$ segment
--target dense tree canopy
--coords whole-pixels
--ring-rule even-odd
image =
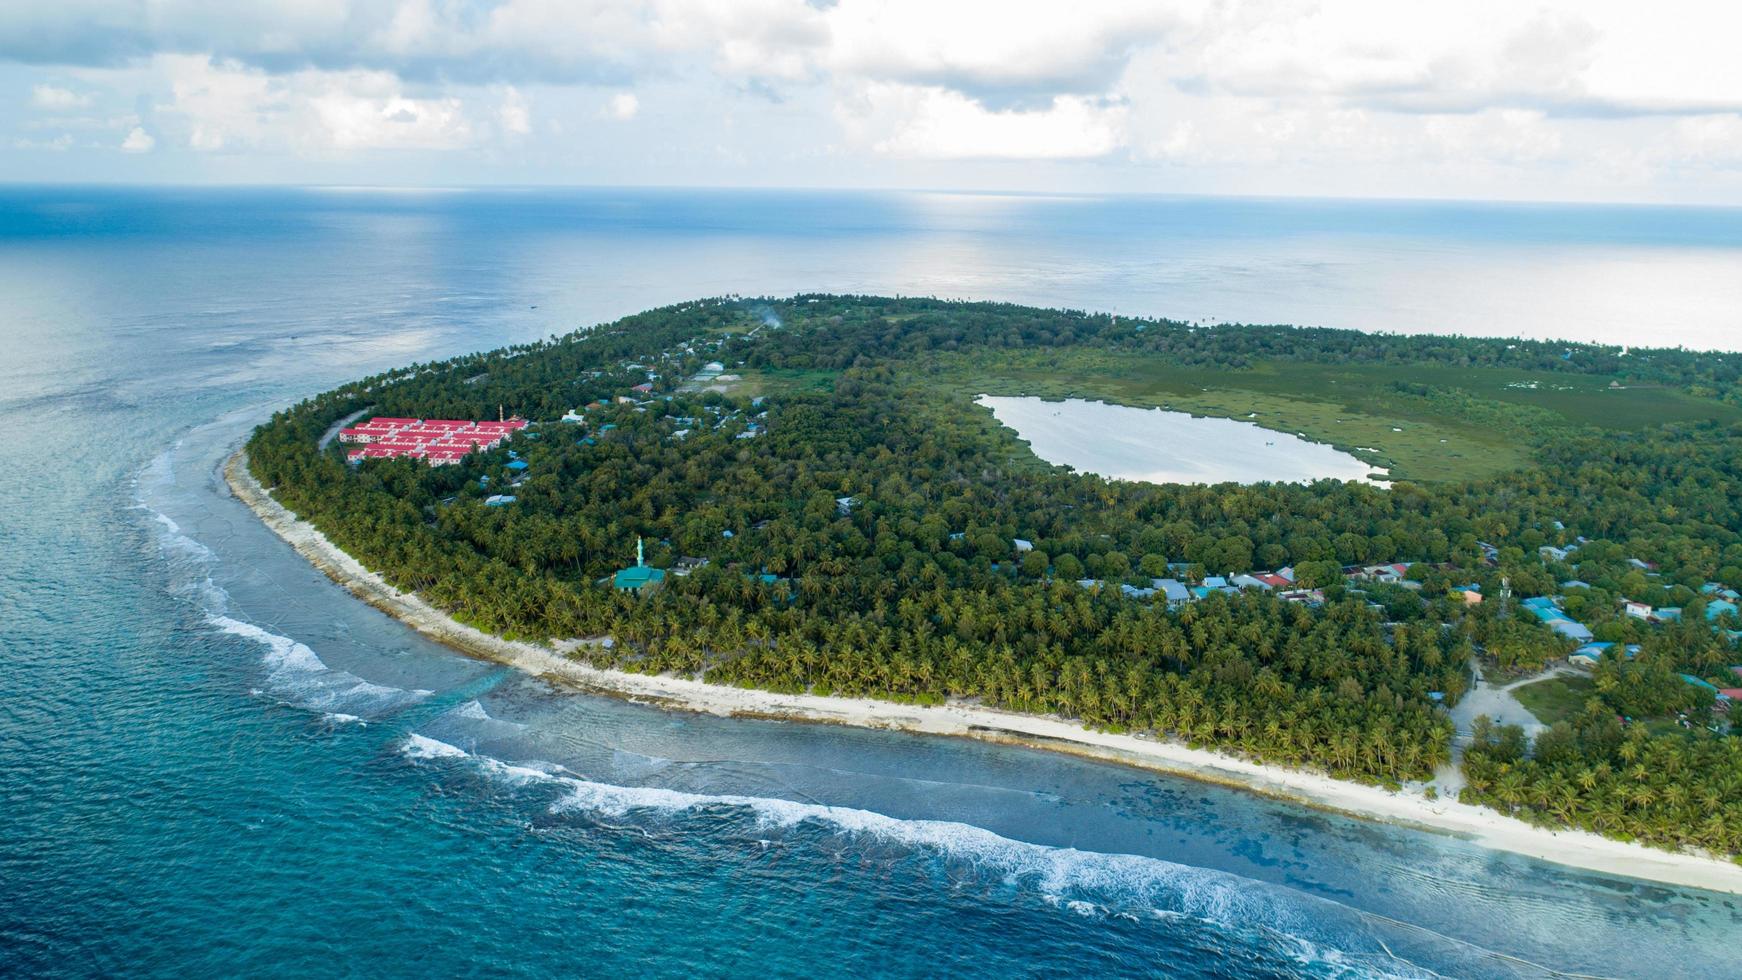
[[[1630,639],[1637,627],[1612,612],[1619,597],[1690,598],[1707,579],[1742,586],[1737,483],[1742,427],[1694,421],[1627,431],[1547,425],[1531,410],[1436,386],[1406,393],[1533,434],[1537,465],[1480,482],[1183,486],[1110,481],[1042,464],[964,393],[933,385],[914,365],[937,352],[1109,348],[1185,365],[1321,360],[1450,366],[1493,364],[1636,378],[1734,402],[1738,391],[1735,357],[1574,345],[1263,327],[1214,328],[1010,306],[805,295],[787,301],[716,300],[670,307],[537,344],[404,369],[342,387],[277,415],[248,444],[253,470],[285,503],[384,576],[485,629],[531,638],[614,635],[615,646],[584,648],[594,662],[623,669],[699,673],[716,682],[910,699],[972,698],[1018,710],[1059,712],[1101,726],[1152,730],[1368,780],[1420,779],[1449,758],[1453,729],[1442,707],[1463,695],[1473,649],[1525,665],[1567,652],[1551,632],[1494,604],[1466,608],[1447,589],[1473,581],[1539,595],[1574,572],[1587,580],[1592,623]],[[317,446],[332,423],[359,410],[398,416],[495,418],[499,407],[535,422],[510,448],[529,466],[509,508],[482,505],[508,478],[506,448],[439,469],[400,459],[347,465],[339,448]],[[1330,586],[1316,610],[1260,594],[1216,595],[1178,610],[1118,591],[1168,574],[1169,563],[1207,574],[1295,566],[1303,584]],[[1528,784],[1610,751],[1596,721],[1556,735],[1567,751],[1542,762],[1478,753]],[[708,563],[648,596],[620,593],[598,581],[632,561],[638,536],[658,567],[700,557]],[[1713,674],[1733,655],[1720,635],[1695,623],[1646,660]],[[1407,561],[1415,588],[1346,588],[1343,565]],[[713,360],[759,379],[763,397],[701,389],[683,380]],[[1586,538],[1577,567],[1545,565],[1535,549],[1572,540]],[[1605,688],[1612,716],[1641,688],[1621,677]],[[1646,579],[1624,560],[1637,555],[1674,573]],[[1734,763],[1734,745],[1690,751]],[[1734,827],[1699,840],[1733,845]],[[556,420],[589,403],[581,425]]]

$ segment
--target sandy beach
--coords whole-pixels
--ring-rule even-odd
[[[544,645],[502,639],[457,622],[415,594],[398,591],[277,502],[249,473],[241,449],[225,462],[224,473],[231,491],[297,552],[353,594],[432,639],[477,657],[506,664],[560,685],[642,701],[675,710],[848,725],[975,738],[1068,753],[1229,786],[1351,816],[1466,837],[1487,847],[1581,869],[1742,895],[1742,865],[1698,854],[1668,852],[1580,831],[1543,829],[1489,809],[1444,798],[1430,800],[1418,785],[1395,792],[1336,779],[1320,773],[1263,764],[1170,741],[1095,731],[1061,718],[1027,715],[964,704],[923,707],[865,699],[783,694],[716,685],[684,677],[643,675],[594,668],[567,658],[558,648],[574,649],[575,643]]]

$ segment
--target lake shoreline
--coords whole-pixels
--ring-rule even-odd
[[[1742,865],[1698,854],[1663,851],[1574,829],[1551,830],[1453,799],[1429,799],[1418,786],[1396,791],[1341,780],[1319,773],[1260,763],[1175,742],[1092,730],[1067,719],[1023,714],[955,702],[931,708],[870,699],[780,693],[712,684],[689,678],[599,669],[567,658],[552,647],[494,636],[459,622],[416,595],[396,589],[275,500],[248,470],[245,450],[239,448],[222,463],[224,479],[233,494],[295,551],[351,594],[429,638],[471,656],[510,666],[564,688],[623,698],[664,708],[735,717],[831,724],[970,738],[1069,754],[1235,788],[1321,810],[1389,824],[1463,837],[1488,848],[1600,873],[1742,895]]]

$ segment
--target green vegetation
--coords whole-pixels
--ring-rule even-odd
[[[1562,721],[1538,736],[1528,758],[1525,739],[1516,726],[1494,726],[1478,718],[1473,745],[1465,753],[1464,768],[1468,781],[1461,797],[1543,823],[1572,825],[1603,834],[1671,846],[1697,846],[1722,855],[1742,853],[1742,738],[1693,737],[1679,732],[1654,733],[1641,724],[1624,728],[1617,718],[1597,707],[1569,723]]]
[[[1586,704],[1595,694],[1595,686],[1589,678],[1581,677],[1558,676],[1549,678],[1516,688],[1511,692],[1518,702],[1540,721],[1548,725],[1572,720],[1584,711]]]
[[[1529,369],[1398,364],[1350,365],[1264,359],[1236,368],[1177,364],[1139,353],[1071,348],[1063,350],[986,351],[938,356],[926,373],[936,387],[989,394],[1076,397],[1241,419],[1279,431],[1300,433],[1391,469],[1393,477],[1418,480],[1468,479],[1503,472],[1529,463],[1535,429],[1590,426],[1629,431],[1670,423],[1742,420],[1742,409],[1659,385],[1626,384],[1615,375],[1576,375]]]
[[[1422,778],[1450,757],[1452,726],[1441,705],[1461,698],[1475,653],[1522,670],[1566,654],[1572,644],[1499,600],[1466,606],[1454,585],[1545,596],[1575,572],[1591,585],[1576,597],[1594,628],[1644,643],[1637,660],[1598,668],[1591,711],[1562,741],[1582,760],[1619,752],[1598,720],[1706,712],[1712,698],[1676,675],[1719,676],[1735,653],[1704,621],[1650,628],[1613,612],[1621,595],[1682,601],[1693,620],[1702,583],[1741,584],[1742,359],[1682,352],[1267,327],[1209,328],[1003,305],[803,295],[787,301],[716,300],[670,307],[534,345],[411,368],[348,385],[279,414],[249,441],[252,469],[285,503],[386,578],[488,631],[531,638],[613,635],[618,643],[577,653],[604,667],[702,676],[720,683],[931,702],[956,697],[1161,734],[1380,783]],[[1352,483],[1167,486],[1109,481],[1047,465],[970,399],[979,392],[1087,395],[1224,414],[1361,447],[1405,477],[1388,490]],[[342,447],[315,444],[332,421],[360,408],[403,417],[494,417],[498,404],[535,422],[512,446],[529,468],[515,478],[503,449],[439,469],[400,459],[347,466]],[[1262,593],[1214,594],[1176,610],[1119,588],[1287,566],[1325,598],[1314,607]],[[1552,783],[1561,764],[1480,748],[1470,795],[1487,800],[1500,780]],[[631,561],[638,535],[667,578],[650,596],[626,595],[599,583]],[[1689,766],[1731,757],[1733,742],[1695,726],[1657,736]],[[1672,844],[1687,838],[1655,827],[1666,797],[1655,796],[1623,831]],[[1407,563],[1405,582],[1348,581],[1344,565]],[[722,391],[700,391],[689,379],[711,360],[742,378]],[[1576,565],[1543,561],[1536,549],[1578,540]],[[513,480],[516,504],[488,508],[481,499]],[[1726,809],[1721,842],[1742,828],[1742,816]],[[1626,561],[1636,555],[1667,570],[1645,574]],[[587,404],[579,426],[556,420]]]

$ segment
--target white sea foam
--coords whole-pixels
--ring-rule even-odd
[[[492,720],[478,700],[473,699],[453,709],[450,714],[456,717],[484,721]]]
[[[197,559],[208,559],[212,557],[212,553],[208,547],[182,532],[180,525],[167,515],[141,503],[140,507],[148,512],[160,527],[159,542],[164,551],[168,553],[180,553]]]
[[[1364,933],[1359,915],[1335,903],[1227,873],[1137,855],[1091,852],[1017,841],[973,825],[949,821],[901,819],[861,809],[740,795],[708,795],[655,787],[620,786],[593,781],[559,767],[541,763],[510,764],[414,733],[402,744],[403,755],[414,761],[462,761],[512,785],[542,784],[561,791],[550,812],[620,819],[634,814],[661,815],[748,812],[759,829],[788,829],[804,825],[939,854],[952,861],[997,874],[1011,884],[1037,892],[1047,902],[1079,916],[1099,917],[1137,907],[1167,921],[1199,920],[1226,929],[1257,930],[1288,939],[1280,948],[1304,963],[1349,966],[1379,951],[1348,959],[1308,938]],[[1357,972],[1373,976],[1374,966],[1363,962]],[[1387,966],[1408,969],[1407,964],[1387,962]]]
[[[402,746],[402,752],[409,758],[415,760],[454,759],[469,757],[467,752],[457,747],[441,741],[413,733],[407,737]]]
[[[207,616],[207,621],[224,633],[248,639],[267,647],[263,659],[269,684],[274,694],[299,707],[324,713],[357,714],[361,717],[392,710],[429,695],[428,691],[413,691],[372,683],[347,672],[329,668],[310,647],[291,638],[268,631],[258,625],[220,614]]]
[[[228,615],[230,594],[213,580],[210,571],[217,558],[207,546],[185,533],[177,520],[149,505],[151,496],[175,485],[174,454],[181,442],[159,454],[135,478],[136,506],[148,514],[157,527],[159,548],[170,561],[172,593],[188,597],[208,623],[223,632],[256,642],[267,648],[263,659],[270,693],[288,703],[321,713],[329,723],[361,723],[366,716],[380,714],[433,694],[426,690],[412,691],[371,683],[347,672],[330,669],[307,645]]]

